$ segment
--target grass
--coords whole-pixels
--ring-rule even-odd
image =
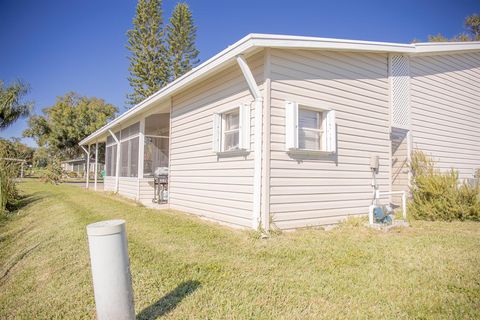
[[[19,184],[25,196],[22,208],[13,216],[0,222],[0,319],[87,319],[96,317],[85,228],[86,224],[105,219],[121,218],[126,220],[137,317],[142,320],[160,317],[171,319],[325,319],[339,318],[362,319],[395,318],[399,319],[480,318],[480,222],[428,222],[412,221],[412,227],[387,233],[367,229],[355,221],[329,231],[305,230],[280,234],[268,239],[258,239],[255,232],[233,230],[173,211],[156,211],[118,200],[116,196],[88,191],[69,185],[48,185],[29,181]]]

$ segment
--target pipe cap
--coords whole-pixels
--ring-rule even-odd
[[[102,236],[120,233],[124,232],[125,228],[125,220],[118,219],[116,220],[110,220],[102,221],[94,223],[87,225],[87,234],[90,236]]]

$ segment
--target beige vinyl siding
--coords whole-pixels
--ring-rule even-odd
[[[408,181],[409,177],[408,156],[408,138],[407,131],[395,128],[392,128],[391,140],[392,146],[392,191],[409,191],[409,185]],[[401,205],[401,195],[392,195],[392,202],[396,205]]]
[[[105,177],[104,178],[104,191],[115,191],[116,182],[116,178],[115,177],[107,176]]]
[[[138,196],[138,180],[137,178],[125,177],[119,177],[119,187],[118,194],[119,194],[128,198],[137,200]]]
[[[152,203],[152,199],[154,198],[154,179],[152,178],[143,178],[139,179],[139,200],[140,202],[149,204]]]
[[[271,117],[270,210],[273,222],[278,228],[287,229],[317,225],[336,223],[349,215],[366,214],[372,199],[371,174],[369,166],[371,155],[380,156],[380,171],[378,175],[378,182],[382,191],[390,191],[390,182],[389,91],[386,55],[378,54],[291,50],[272,50],[271,64]],[[304,105],[336,110],[338,157],[328,155],[293,158],[285,152],[285,118],[284,106],[287,99]]]
[[[429,155],[434,158],[439,168],[446,170],[453,168],[458,169],[460,179],[472,178],[473,168],[480,168],[480,53],[469,53],[412,57],[411,62],[411,90],[412,124],[413,148],[422,150]]]
[[[252,227],[253,175],[254,168],[253,157],[253,138],[254,127],[251,128],[251,152],[245,156],[225,156],[219,157],[212,151],[213,135],[213,114],[230,107],[235,107],[244,103],[251,103],[251,127],[254,122],[253,98],[250,93],[239,68],[236,64],[199,83],[172,97],[170,168],[170,182],[169,199],[170,207],[195,214],[234,226]],[[263,80],[263,52],[248,59],[248,63],[259,85]]]

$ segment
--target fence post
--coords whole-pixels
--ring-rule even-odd
[[[109,220],[91,224],[87,226],[87,230],[89,249],[97,317],[98,320],[114,319],[119,320],[135,320],[135,315],[132,288],[124,220]]]

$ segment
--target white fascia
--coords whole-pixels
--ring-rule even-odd
[[[255,116],[254,151],[254,164],[253,187],[253,205],[252,226],[253,230],[259,228],[261,215],[261,200],[262,178],[262,157],[263,149],[262,151],[263,123],[263,97],[251,71],[245,59],[242,55],[238,55],[236,59],[251,92],[255,100]]]

